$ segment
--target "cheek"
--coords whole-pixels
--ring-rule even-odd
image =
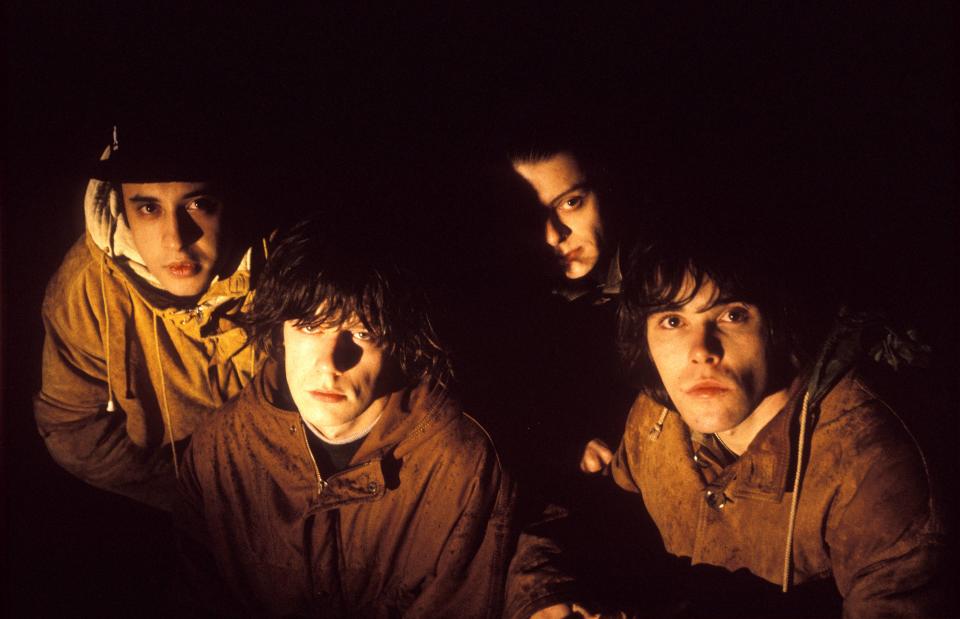
[[[134,246],[143,259],[148,263],[153,262],[153,257],[161,253],[159,250],[160,236],[158,232],[151,230],[151,226],[140,223],[130,228]]]
[[[371,353],[367,352],[361,362],[356,369],[357,373],[356,376],[355,385],[360,393],[367,394],[374,392],[379,379],[383,371],[382,360],[381,355],[374,354],[368,357]]]
[[[679,380],[679,375],[685,365],[685,356],[681,353],[679,343],[668,341],[657,337],[648,339],[648,349],[650,353],[650,357],[668,393],[673,394],[675,386]]]
[[[287,337],[284,342],[283,349],[285,372],[289,384],[296,384],[299,378],[304,374],[310,366],[309,361],[310,354],[307,346],[297,338],[291,338]]]
[[[760,333],[755,333],[744,341],[737,351],[737,358],[741,360],[740,373],[741,383],[747,395],[752,401],[761,399],[767,387],[769,359],[766,340]]]
[[[220,249],[221,241],[221,225],[219,217],[211,218],[195,219],[195,221],[202,231],[202,234],[198,242],[204,245],[210,253],[215,253]]]

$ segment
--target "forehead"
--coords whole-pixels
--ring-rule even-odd
[[[563,151],[539,161],[533,162],[516,161],[513,165],[516,172],[529,183],[536,192],[541,202],[547,204],[561,194],[573,188],[586,182],[582,167],[573,154],[568,151]]]
[[[667,298],[670,289],[677,284],[662,280],[658,283],[664,290],[663,303],[666,307],[662,311],[683,309],[682,310],[693,312],[701,312],[706,311],[718,305],[735,300],[732,296],[724,293],[709,276],[702,276],[698,287],[696,278],[688,271],[683,274],[683,278],[673,295]]]
[[[174,181],[172,182],[128,183],[121,183],[121,188],[124,199],[133,199],[137,197],[145,197],[174,200],[198,194],[211,192],[211,183],[204,181]]]
[[[332,304],[325,299],[313,312],[311,316],[300,319],[293,319],[287,322],[296,323],[309,322],[316,326],[322,327],[326,329],[351,329],[363,326],[363,321],[356,311],[347,304]]]

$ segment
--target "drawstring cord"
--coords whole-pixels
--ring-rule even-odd
[[[101,297],[103,305],[105,326],[106,335],[104,339],[104,345],[106,368],[106,378],[108,397],[105,408],[106,412],[114,412],[116,409],[113,397],[112,385],[110,381],[111,373],[110,340],[110,320],[107,302],[106,293],[104,272],[105,266],[105,260],[100,260],[100,277]]]
[[[175,476],[179,480],[179,474],[178,459],[174,442],[174,434],[172,420],[169,411],[166,392],[164,375],[160,351],[157,321],[161,318],[156,314],[154,314],[153,329],[155,348],[160,379],[161,399],[161,408],[169,434],[172,457]]]
[[[782,593],[788,593],[789,585],[792,549],[800,486],[804,446],[810,391],[808,390],[805,394],[802,404],[800,421],[796,468],[788,523],[786,543],[784,554],[784,559],[782,583]]]

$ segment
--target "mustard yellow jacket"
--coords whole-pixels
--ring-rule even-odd
[[[177,456],[198,424],[240,391],[254,373],[258,361],[237,321],[238,312],[251,296],[250,265],[254,252],[249,250],[231,275],[214,281],[195,307],[182,310],[165,304],[136,252],[119,212],[119,197],[109,184],[91,180],[86,197],[87,233],[77,241],[48,285],[42,309],[45,332],[41,389],[34,399],[36,422],[50,453],[61,466],[87,483],[169,510],[176,495]]]

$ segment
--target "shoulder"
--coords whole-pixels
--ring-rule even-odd
[[[237,396],[209,415],[205,416],[201,424],[192,435],[190,448],[200,460],[211,464],[226,454],[250,444],[251,435],[255,430],[259,400],[252,380]]]
[[[634,401],[629,412],[626,425],[625,434],[629,435],[646,434],[656,425],[663,422],[661,421],[664,411],[669,410],[644,393],[640,393]]]
[[[854,371],[840,381],[822,402],[819,421],[813,435],[814,455],[840,484],[839,506],[847,501],[871,505],[870,509],[878,520],[885,513],[885,519],[895,521],[915,512],[927,513],[939,510],[930,501],[936,495],[925,455],[902,418],[875,393]]]
[[[485,428],[474,418],[454,405],[448,405],[445,410],[440,411],[434,421],[435,425],[432,432],[428,431],[421,441],[416,441],[416,446],[411,445],[410,454],[419,453],[418,459],[425,458],[435,461],[439,468],[459,474],[475,475],[482,471],[499,473],[501,469],[500,458],[493,440]]]
[[[88,282],[97,265],[96,257],[87,241],[85,234],[77,240],[68,251],[59,267],[47,285],[44,303],[45,309],[60,307],[72,296],[80,292],[85,292],[88,287]]]
[[[865,453],[882,450],[888,458],[893,454],[889,450],[920,456],[919,449],[904,421],[856,372],[850,372],[831,390],[821,403],[816,433],[832,436],[855,453]]]
[[[487,457],[498,459],[496,447],[488,431],[478,420],[466,412],[461,411],[454,414],[454,418],[447,424],[442,433],[444,442],[448,444],[450,449],[459,451],[464,450]]]

